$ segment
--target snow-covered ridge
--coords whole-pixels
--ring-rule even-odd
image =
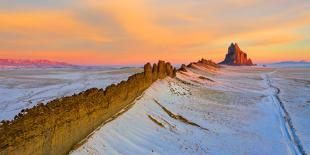
[[[103,122],[99,122],[88,131],[84,132],[90,125],[80,126],[85,123],[94,123],[94,119],[85,119],[76,112],[87,112],[87,116],[93,113],[89,110],[73,111],[80,119],[73,119],[81,122],[45,132],[45,140],[52,139],[62,142],[61,147],[72,144],[71,139],[74,134],[83,135],[86,139],[74,147],[70,154],[124,154],[128,155],[151,154],[260,154],[309,154],[310,150],[310,105],[310,99],[308,93],[310,89],[310,70],[306,68],[285,68],[225,66],[219,68],[201,64],[194,63],[179,70],[175,78],[167,78],[158,80],[133,102],[131,102],[117,113]],[[91,85],[102,84],[103,79],[116,79],[120,74],[125,78],[124,70],[104,71],[109,77],[102,77],[96,74],[103,72],[97,71],[88,79],[83,81],[97,81]],[[66,76],[62,76],[69,70],[61,70],[62,74],[35,75],[25,74],[21,79],[56,78],[62,77],[67,80],[73,77],[79,79],[80,74],[76,75],[71,73]],[[103,90],[93,89],[86,93],[85,97],[90,97],[85,102],[102,100],[102,96],[92,95]],[[0,148],[6,147],[4,142],[10,138],[0,133],[0,137],[6,140],[0,140]],[[67,124],[61,121],[69,110],[68,106],[62,114],[61,118],[57,119],[59,124]],[[15,90],[26,87],[29,82],[25,82]],[[53,132],[65,134],[60,136],[49,136]],[[7,88],[13,88],[16,80],[7,85]],[[289,115],[291,123],[287,124],[285,115]],[[70,127],[72,131],[63,131],[66,127]],[[63,90],[61,86],[51,90]],[[92,103],[88,108],[94,108],[96,104]],[[10,75],[15,78],[15,69]],[[48,149],[50,145],[43,145],[48,146],[38,150]],[[14,132],[15,138],[21,132]],[[116,95],[122,95],[121,91],[117,91]],[[285,113],[280,107],[285,105]],[[27,110],[20,115],[28,115]],[[23,150],[23,154],[31,154],[28,152]],[[155,70],[148,67],[148,72]],[[8,79],[4,75],[1,80]],[[281,90],[275,93],[275,88]],[[40,121],[36,125],[43,125]],[[48,72],[55,72],[54,69]],[[30,124],[36,121],[29,121]],[[42,144],[41,141],[35,144]],[[277,102],[281,100],[281,105]],[[295,135],[298,139],[294,140]]]
[[[168,78],[156,82],[148,89],[140,99],[135,101],[133,107],[112,121],[102,126],[80,146],[71,152],[71,154],[124,154],[128,155],[157,154],[258,154],[281,154],[285,155],[302,154],[286,130],[286,124],[278,104],[274,101],[275,91],[265,77],[267,73],[272,82],[281,81],[283,87],[296,87],[296,83],[287,82],[286,77],[300,82],[298,88],[302,92],[309,90],[301,79],[309,77],[310,69],[298,70],[292,69],[288,70],[260,67],[234,67],[226,66],[216,70],[211,70],[206,67],[186,66],[183,71],[179,71],[176,79]],[[283,103],[291,117],[293,124],[300,139],[300,143],[308,155],[310,150],[309,143],[310,138],[309,105],[310,98],[303,93],[302,98],[289,98],[289,100],[302,101],[297,103],[306,106],[302,114],[297,115],[292,112],[295,108],[284,100]],[[193,124],[189,124],[175,116],[181,117]],[[279,96],[287,91],[283,89]],[[291,73],[295,76],[287,76]]]
[[[169,62],[159,61],[158,64],[154,64],[153,68],[149,62],[144,67],[144,71],[141,73],[137,73],[127,78],[128,79],[117,84],[112,84],[104,89],[92,88],[74,95],[60,98],[51,101],[46,104],[41,103],[29,109],[28,108],[24,109],[10,121],[1,121],[0,128],[0,154],[64,154],[68,153],[73,146],[82,140],[104,122],[109,120],[131,104],[137,98],[154,82],[159,79],[163,79],[166,77],[176,77],[176,71]],[[183,117],[177,117],[181,119]]]

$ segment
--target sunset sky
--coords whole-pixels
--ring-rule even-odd
[[[305,60],[310,61],[310,0],[253,0],[249,1],[241,0],[143,0],[20,0],[1,0],[0,5],[0,58],[33,59],[46,59],[67,62],[77,64],[97,65],[102,64],[140,64],[148,61],[153,62],[161,59],[177,63],[187,63],[203,57],[218,62],[224,59],[227,49],[231,42],[237,42],[243,51],[247,52],[253,61],[257,63],[292,60]]]

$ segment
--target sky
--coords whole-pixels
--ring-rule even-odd
[[[202,58],[211,59],[217,63],[224,59],[228,46],[233,42],[237,42],[240,48],[256,63],[262,63],[292,60],[296,61],[303,60],[310,61],[310,0],[223,0],[219,1],[211,0],[112,0],[1,0],[0,5],[0,58],[27,59],[47,59],[57,61],[63,61],[76,64],[98,65],[117,64],[143,64],[147,62],[155,62],[160,59],[176,63],[187,63]]]

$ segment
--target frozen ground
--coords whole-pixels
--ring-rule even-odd
[[[291,120],[292,124],[295,129],[295,132],[297,137],[297,141],[301,146],[305,153],[310,154],[310,94],[310,69],[304,69],[300,68],[296,69],[287,68],[287,69],[283,68],[270,75],[271,79],[271,83],[279,90],[279,96],[278,94],[280,100],[283,104]]]
[[[117,83],[122,80],[126,80],[129,76],[137,72],[141,72],[143,70],[137,68],[115,69],[109,69],[97,68],[88,69],[83,69],[14,69],[10,70],[4,69],[0,69],[0,120],[10,120],[24,108],[31,108],[39,102],[46,102],[58,97],[72,95],[92,87],[103,88],[113,83]]]
[[[306,154],[310,153],[310,145],[309,140],[310,134],[310,97],[309,92],[310,69],[297,69],[246,67],[226,67],[219,70],[211,70],[198,67],[194,69],[190,69],[185,73],[178,73],[177,79],[166,78],[155,83],[141,96],[129,110],[114,120],[102,126],[74,150],[70,154],[124,154],[128,155],[147,154],[262,154],[267,155]]]

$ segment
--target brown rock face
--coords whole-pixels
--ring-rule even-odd
[[[133,104],[134,100],[138,97],[159,78],[163,80],[166,76],[175,77],[176,70],[170,64],[163,61],[159,61],[158,65],[154,64],[153,68],[149,62],[144,67],[144,72],[135,74],[129,77],[127,81],[123,81],[118,84],[113,84],[107,87],[105,90],[101,89],[93,88],[72,96],[65,97],[53,100],[46,104],[39,104],[33,108],[24,110],[11,121],[1,121],[0,126],[0,155],[13,154],[21,154],[25,155],[42,154],[57,155],[68,154],[69,150],[75,145],[85,138],[99,126],[119,112],[123,109]]]
[[[163,61],[159,61],[158,64],[158,78],[161,79],[165,78],[166,76],[166,63]]]
[[[233,42],[228,49],[228,54],[226,54],[225,60],[220,63],[220,64],[233,65],[253,65],[252,60],[247,58],[247,54],[242,51],[239,47],[237,43],[233,44]]]
[[[152,67],[150,63],[146,63],[148,64],[144,65],[144,70],[145,82],[148,83],[152,83],[153,82]]]
[[[153,77],[153,82],[157,80],[158,78],[158,67],[156,63],[153,64],[152,72],[153,74],[152,73]]]
[[[168,61],[165,65],[166,65],[166,72],[167,76],[168,76],[172,77],[173,75],[173,70],[174,70],[172,66]]]

